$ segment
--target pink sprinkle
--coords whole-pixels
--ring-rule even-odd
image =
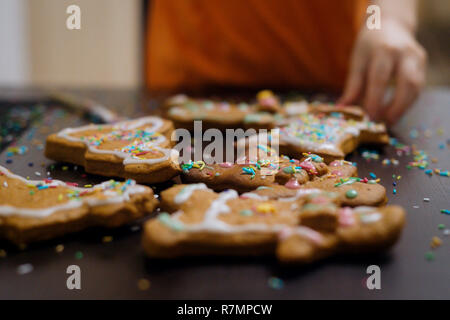
[[[333,161],[328,165],[332,167],[336,167],[341,165],[341,161],[340,160],[337,160]]]
[[[286,187],[290,189],[297,189],[301,188],[301,186],[296,179],[292,179],[288,181],[285,185],[285,187]]]
[[[316,204],[322,204],[330,202],[328,201],[330,200],[326,197],[322,196],[318,196],[314,198],[309,202]]]
[[[301,168],[309,172],[310,173],[315,174],[317,173],[316,169],[313,164],[309,161],[304,161],[299,164],[299,165]]]
[[[339,215],[339,224],[346,227],[349,226],[351,226],[355,224],[355,220],[354,218],[352,209],[350,207],[346,207],[341,209],[340,209],[338,213]]]
[[[223,168],[230,168],[234,165],[232,163],[228,162],[223,162],[225,163],[220,163],[219,166]]]
[[[78,185],[78,183],[68,182],[66,182],[66,185],[71,186],[77,187]]]

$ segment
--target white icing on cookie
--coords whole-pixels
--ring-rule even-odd
[[[225,204],[230,200],[235,199],[239,197],[238,193],[234,190],[228,190],[219,194],[219,197],[213,201],[205,213],[204,218],[201,222],[193,224],[184,224],[177,218],[184,213],[180,210],[173,214],[171,218],[176,225],[182,226],[181,230],[187,232],[202,232],[225,233],[258,232],[267,232],[278,233],[288,228],[290,229],[293,234],[297,234],[308,238],[316,243],[322,241],[322,236],[317,232],[305,226],[299,226],[291,227],[284,224],[276,224],[270,225],[262,223],[251,223],[239,225],[231,225],[219,219],[219,214],[226,214],[230,212],[230,208]]]
[[[202,183],[197,183],[199,184],[191,184],[186,186],[175,196],[174,201],[177,204],[181,204],[188,200],[191,196],[194,191],[197,190],[209,190],[206,186],[206,185]]]
[[[158,131],[163,125],[163,119],[156,117],[144,117],[138,119],[119,122],[113,125],[89,125],[76,128],[67,128],[59,132],[57,136],[61,137],[70,141],[83,143],[87,146],[89,151],[94,153],[111,154],[123,159],[123,165],[140,163],[151,164],[156,164],[170,159],[175,162],[178,157],[178,151],[174,149],[161,148],[159,145],[166,141],[166,137],[161,134],[157,135]],[[87,138],[79,138],[71,136],[71,134],[82,131],[91,130],[96,130],[111,126],[112,131],[104,135],[106,139],[111,138],[120,137],[121,133],[133,131],[146,125],[150,125],[141,129],[144,136],[141,138],[134,136],[129,137],[133,142],[119,150],[104,150],[99,148]],[[147,159],[144,158],[140,159],[136,153],[133,153],[134,150],[139,150],[142,152],[151,152],[158,151],[163,153],[163,157]]]
[[[285,103],[285,110],[288,115],[294,115],[308,112],[309,106],[308,108],[308,103],[304,100],[300,101],[296,101],[290,102]]]
[[[365,119],[363,121],[349,120],[337,117],[330,116],[324,117],[320,117],[314,114],[303,114],[299,114],[293,118],[288,120],[286,124],[280,128],[280,141],[302,147],[313,152],[329,152],[338,153],[342,152],[340,148],[341,143],[350,137],[360,135],[361,131],[378,132],[376,133],[385,132],[385,128],[383,124],[376,124]]]
[[[124,189],[119,191],[111,189],[106,189],[111,183],[111,181],[107,181],[89,188],[81,188],[68,185],[61,181],[53,180],[49,183],[45,183],[45,181],[33,180],[28,180],[12,173],[4,167],[0,166],[0,172],[9,178],[18,180],[27,184],[36,186],[40,184],[50,187],[64,187],[76,191],[92,191],[97,189],[104,190],[104,194],[108,197],[105,199],[96,199],[98,198],[88,196],[72,199],[62,204],[40,209],[30,208],[23,208],[7,205],[0,205],[0,216],[8,216],[15,215],[38,218],[42,218],[50,215],[58,211],[68,210],[80,207],[87,204],[92,207],[96,206],[119,203],[129,201],[131,194],[145,193],[147,189],[142,186],[136,184],[135,180],[129,180],[125,183],[123,183]]]
[[[167,100],[167,103],[170,105],[178,105],[186,103],[189,99],[189,98],[187,95],[183,94],[178,94],[171,97]]]

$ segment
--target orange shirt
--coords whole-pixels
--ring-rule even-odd
[[[300,88],[338,90],[343,87],[353,44],[360,26],[363,21],[367,4],[365,0],[166,0],[152,0],[149,10],[146,50],[146,81],[148,88],[156,90],[193,90],[212,87],[287,88]]]

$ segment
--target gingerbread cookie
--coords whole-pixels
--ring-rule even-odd
[[[384,187],[378,184],[378,180],[357,177],[357,168],[351,163],[344,160],[335,160],[327,166],[321,157],[315,154],[304,154],[303,158],[299,160],[282,157],[275,160],[262,159],[241,164],[226,163],[207,165],[203,161],[183,164],[182,181],[189,183],[203,182],[209,187],[217,191],[228,189],[235,189],[240,193],[247,192],[257,189],[256,193],[271,199],[294,196],[297,189],[314,188],[335,192],[339,195],[343,204],[349,206],[359,206],[363,205],[374,206],[384,205],[387,201],[386,192]]]
[[[309,103],[305,100],[295,100],[293,101],[286,101],[282,106],[282,113],[286,115],[287,118],[301,114],[311,114],[332,115],[345,118],[343,119],[351,119],[360,121],[366,119],[368,117],[361,107],[355,106],[342,106],[329,103],[325,103],[315,102]]]
[[[87,188],[80,188],[68,183],[49,179],[38,181],[28,180],[12,173],[5,168],[0,167],[0,237],[5,238],[19,245],[52,238],[65,234],[75,232],[92,226],[115,227],[128,223],[151,213],[159,203],[150,187],[138,185],[132,179],[124,182],[119,182],[112,180]]]
[[[347,119],[342,112],[337,112],[325,113],[321,112],[315,113],[300,113],[286,119],[278,126],[280,130],[279,140],[280,144],[279,149],[281,153],[289,156],[299,158],[304,152],[312,152],[324,158],[327,163],[337,159],[342,159],[349,153],[353,151],[361,144],[387,144],[389,139],[384,125],[368,121],[365,117],[361,120]]]
[[[181,171],[178,162],[178,152],[171,148],[170,136],[173,130],[173,126],[171,122],[158,117],[145,117],[121,122],[110,125],[90,125],[77,128],[68,128],[47,137],[45,155],[51,159],[84,166],[86,172],[106,176],[129,178],[144,183],[157,183],[166,181],[177,175]]]
[[[194,255],[256,255],[275,254],[280,261],[290,263],[308,263],[340,252],[365,252],[387,248],[397,241],[403,227],[405,214],[402,208],[395,206],[376,208],[371,207],[341,208],[338,198],[332,193],[314,189],[302,189],[294,198],[275,200],[262,200],[256,197],[241,196],[234,190],[228,190],[218,194],[201,184],[177,185],[161,193],[162,206],[174,214],[162,213],[156,218],[145,223],[142,242],[144,250],[149,257],[166,258]]]
[[[173,121],[176,128],[184,128],[190,130],[194,130],[194,120],[202,120],[202,129],[216,128],[220,130],[242,128],[252,128],[257,129],[264,128],[268,129],[273,128],[274,123],[278,116],[273,113],[280,110],[278,99],[269,97],[267,93],[263,93],[259,98],[259,104],[249,104],[244,102],[238,103],[233,103],[225,101],[191,98],[184,95],[177,95],[168,99],[165,104],[167,112],[166,117]]]

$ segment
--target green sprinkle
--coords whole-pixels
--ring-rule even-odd
[[[435,257],[433,252],[429,251],[425,254],[425,259],[428,261],[433,261]]]
[[[81,251],[77,251],[75,254],[75,259],[79,260],[83,258],[83,253]]]
[[[445,229],[445,225],[443,224],[439,224],[438,227],[439,230],[441,230]]]
[[[292,166],[288,166],[288,167],[283,168],[283,172],[288,174],[292,174],[296,172],[295,171],[293,167]]]
[[[352,189],[351,189],[347,191],[345,195],[346,195],[347,198],[352,199],[357,197],[358,193],[356,190]]]
[[[248,209],[244,209],[246,210],[241,210],[240,213],[242,216],[249,216],[253,215],[253,211]]]

